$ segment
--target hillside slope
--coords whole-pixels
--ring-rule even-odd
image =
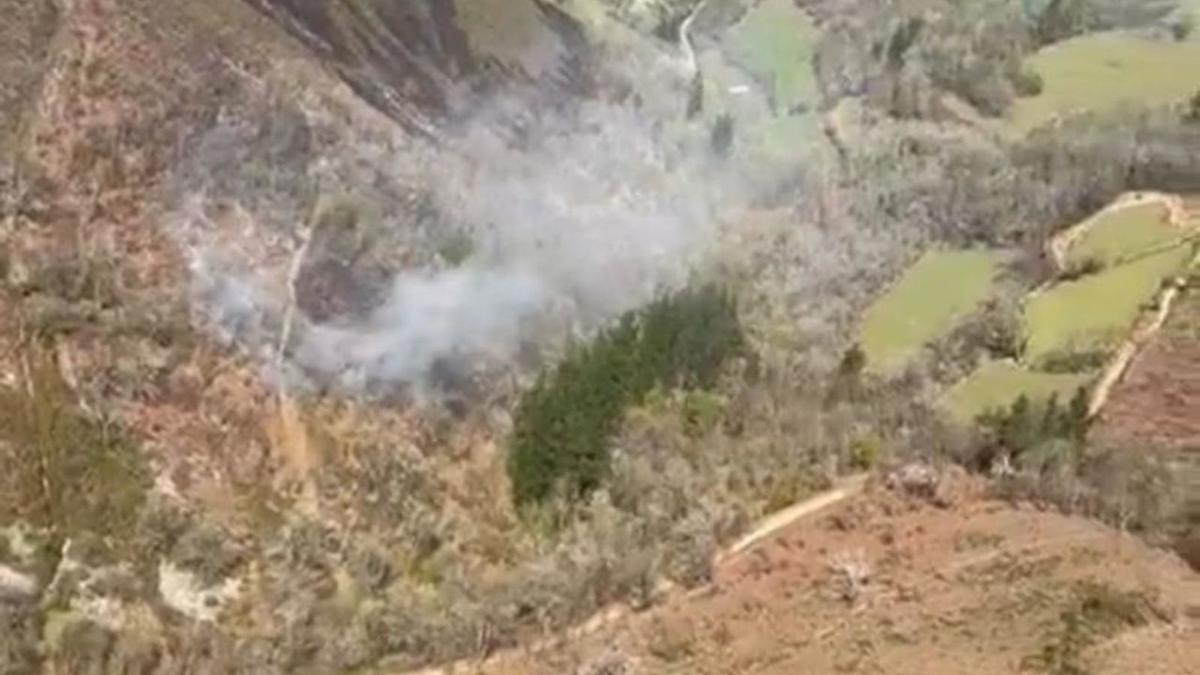
[[[893,66],[868,45],[898,29],[887,3],[859,2],[877,15],[867,26],[834,22],[839,3],[818,1],[817,22],[787,4],[682,0],[0,0],[0,673],[394,673],[471,656],[518,655],[486,664],[503,672],[570,672],[613,650],[638,672],[824,672],[861,666],[962,668],[977,651],[983,672],[1001,672],[1046,649],[1097,662],[1160,658],[1169,673],[1194,645],[1194,581],[1176,560],[1093,523],[985,499],[981,482],[955,477],[937,503],[873,486],[866,496],[802,522],[729,560],[712,557],[759,519],[855,474],[915,457],[944,459],[964,449],[931,406],[939,387],[918,370],[891,381],[857,371],[850,334],[867,302],[931,244],[1015,247],[1033,222],[1049,224],[1115,189],[1089,173],[1101,162],[1071,141],[1019,166],[1003,138],[944,121],[931,78]],[[516,504],[506,459],[525,391],[608,325],[697,279],[731,287],[742,304],[728,314],[751,347],[701,381],[663,379],[621,408],[574,389],[585,404],[604,408],[602,482],[527,509]],[[623,602],[642,608],[575,645],[523,659],[522,650]],[[1101,603],[1100,624],[1128,623],[1078,654],[1061,614]],[[845,28],[829,73],[847,82],[828,87],[815,68],[828,26]],[[1130,163],[1183,136],[1129,133],[1160,144],[1103,143]],[[932,119],[894,119],[880,101],[909,97]],[[1039,170],[1062,165],[1090,172],[1063,187]],[[952,20],[923,48],[962,47]],[[824,139],[820,121],[843,94],[842,121]],[[712,324],[686,325],[680,344],[704,344]],[[583,384],[619,381],[603,368],[583,368]],[[633,370],[617,350],[602,365]],[[962,4],[914,0],[914,11]]]
[[[973,672],[998,674],[1024,671],[1191,674],[1200,656],[1200,578],[1174,557],[1148,548],[1128,535],[1085,520],[986,499],[975,480],[945,476],[936,499],[894,491],[877,483],[862,495],[808,517],[744,553],[720,562],[711,585],[665,602],[663,606],[610,623],[533,655],[500,657],[479,670],[491,673],[790,673],[875,672],[929,674]]]

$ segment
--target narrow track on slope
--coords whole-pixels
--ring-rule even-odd
[[[809,516],[814,515],[862,493],[870,474],[860,473],[841,479],[836,486],[768,516],[734,544],[716,554],[713,561],[713,568],[731,563],[769,537]],[[395,675],[453,675],[457,673],[474,673],[484,662],[492,664],[515,660],[533,654],[550,651],[580,640],[633,614],[633,610],[620,602],[598,610],[589,618],[573,627],[528,645],[499,651],[482,658],[467,658],[434,667],[400,672]],[[702,595],[711,590],[713,584],[705,584],[689,590],[685,596],[690,597]]]

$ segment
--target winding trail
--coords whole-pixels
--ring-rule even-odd
[[[1099,414],[1107,402],[1113,388],[1120,380],[1138,353],[1161,328],[1168,317],[1173,302],[1184,285],[1181,279],[1175,279],[1160,295],[1157,301],[1157,309],[1148,322],[1136,326],[1129,338],[1123,342],[1105,368],[1101,377],[1093,391],[1088,405],[1088,419],[1093,418]],[[1195,267],[1200,260],[1199,254],[1188,267]]]
[[[311,477],[311,473],[315,467],[315,454],[300,413],[283,377],[286,351],[292,335],[298,303],[296,284],[309,250],[318,218],[314,215],[299,234],[297,248],[290,265],[286,282],[288,297],[276,350],[275,361],[279,383],[277,397],[277,413],[269,426],[274,446],[295,479],[303,483],[302,498],[299,503],[306,512],[312,514],[317,512],[316,486]]]
[[[868,474],[860,473],[841,480],[836,487],[770,515],[752,530],[736,542],[723,554],[719,554],[717,558],[718,562],[724,562],[752,548],[762,540],[789,526],[799,520],[843,501],[862,492],[868,478]]]

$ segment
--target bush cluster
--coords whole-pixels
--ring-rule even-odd
[[[1088,648],[1113,636],[1123,630],[1145,625],[1161,614],[1152,601],[1141,593],[1121,590],[1102,583],[1083,581],[1076,584],[1072,591],[1069,605],[1060,613],[1060,627],[1050,634],[1051,638],[1039,651],[1023,660],[1023,666],[1056,675],[1079,675],[1089,672],[1084,660]]]
[[[517,409],[508,465],[515,503],[520,506],[541,502],[561,489],[568,498],[581,497],[600,485],[609,470],[609,442],[627,406],[639,404],[655,386],[707,388],[713,386],[723,363],[743,346],[743,337],[733,296],[717,286],[707,285],[664,296],[641,310],[631,311],[589,343],[573,346],[559,367],[542,376],[523,397]]]
[[[1037,18],[1034,32],[1039,44],[1052,44],[1102,26],[1097,10],[1089,0],[1052,0]]]
[[[1066,282],[1077,280],[1084,277],[1097,274],[1104,270],[1105,266],[1104,262],[1100,259],[1095,257],[1088,257],[1078,260],[1070,261],[1066,265],[1059,273],[1058,277],[1059,281]]]
[[[1066,443],[1074,447],[1080,447],[1086,439],[1089,424],[1088,413],[1089,403],[1087,389],[1080,386],[1066,406],[1060,404],[1057,394],[1052,394],[1044,406],[1035,406],[1025,394],[1017,398],[1007,410],[1001,409],[990,411],[980,416],[977,422],[991,441],[989,445],[993,456],[1000,450],[1017,462],[1021,462],[1023,456],[1032,456],[1039,448]]]
[[[1044,357],[1039,365],[1040,369],[1052,373],[1081,373],[1098,370],[1103,367],[1108,358],[1108,352],[1102,349],[1094,349],[1078,351],[1069,349],[1054,352]]]

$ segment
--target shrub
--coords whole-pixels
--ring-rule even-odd
[[[1104,263],[1100,259],[1093,257],[1089,257],[1084,259],[1070,262],[1062,269],[1058,275],[1058,281],[1070,281],[1101,272],[1104,268]]]
[[[1017,94],[1023,97],[1031,97],[1040,95],[1044,89],[1044,82],[1042,76],[1035,71],[1029,68],[1022,68],[1014,73],[1010,78]]]
[[[833,580],[836,592],[840,598],[850,604],[854,604],[861,596],[870,582],[873,575],[872,567],[863,551],[859,549],[852,552],[842,552],[832,557],[829,563],[829,568],[833,576]]]
[[[572,346],[564,360],[551,373],[543,374],[521,400],[516,413],[508,466],[515,502],[520,506],[541,502],[561,488],[569,499],[579,498],[599,486],[609,471],[608,441],[617,428],[626,407],[640,403],[655,386],[708,388],[714,384],[724,361],[740,349],[744,341],[732,296],[715,286],[705,286],[662,297],[644,309],[627,313],[613,326],[600,333],[590,344]]]
[[[1026,659],[1023,665],[1057,675],[1083,675],[1089,671],[1083,662],[1084,652],[1091,646],[1118,634],[1121,630],[1145,625],[1157,612],[1152,604],[1139,593],[1122,591],[1101,583],[1086,581],[1077,584],[1073,589],[1068,607],[1060,614],[1060,625],[1040,651]]]
[[[912,47],[920,33],[925,26],[924,20],[919,16],[910,18],[904,22],[892,33],[887,45],[887,65],[892,68],[898,68],[903,65],[906,52]]]
[[[115,255],[104,251],[91,251],[73,250],[48,260],[33,270],[28,288],[22,289],[24,293],[40,292],[70,303],[92,302],[101,307],[113,307],[119,305],[122,285],[119,262]]]
[[[689,120],[693,119],[698,115],[703,112],[704,100],[704,81],[701,74],[698,70],[690,83],[686,112],[686,116]]]
[[[1039,17],[1036,28],[1036,35],[1039,42],[1044,45],[1060,41],[1085,32],[1097,25],[1097,18],[1091,0],[1052,0]]]
[[[856,343],[844,352],[839,362],[838,369],[838,375],[846,377],[858,377],[862,372],[866,364],[866,356],[864,351],[860,345]]]
[[[39,672],[38,664],[38,626],[36,607],[33,603],[0,602],[0,667],[7,673],[30,673]]]
[[[1200,90],[1198,90],[1189,100],[1184,117],[1185,122],[1196,124],[1200,124]]]
[[[734,120],[732,116],[728,114],[722,114],[716,120],[712,128],[710,139],[710,144],[713,151],[717,156],[724,157],[728,156],[732,148],[734,137]]]
[[[1104,350],[1093,350],[1084,351],[1062,350],[1050,353],[1039,362],[1039,369],[1052,373],[1080,373],[1098,370],[1106,363],[1108,356]]]
[[[710,431],[719,424],[725,413],[726,401],[718,395],[704,391],[690,391],[683,398],[683,409],[685,428],[689,435],[698,436]]]
[[[219,583],[231,575],[242,561],[242,555],[231,542],[229,536],[213,527],[195,527],[184,532],[171,550],[171,557],[177,565],[194,573],[204,586],[211,586]]]
[[[697,637],[693,628],[688,624],[670,626],[659,619],[651,624],[653,638],[650,642],[649,647],[650,654],[660,661],[671,664],[680,662],[693,656],[697,649]]]
[[[1052,395],[1041,409],[1036,409],[1027,396],[1022,395],[1015,400],[1007,410],[991,411],[980,416],[977,422],[989,439],[992,447],[984,456],[995,456],[997,449],[1015,459],[1033,450],[1057,443],[1066,442],[1076,450],[1080,449],[1086,437],[1089,426],[1088,411],[1089,404],[1087,388],[1079,387],[1067,406],[1060,405],[1057,395]]]
[[[960,380],[976,370],[985,356],[994,359],[1019,359],[1023,346],[1022,328],[1015,293],[1006,292],[987,300],[983,307],[959,323],[947,334],[925,345],[930,357],[931,374],[937,382],[949,384]]]
[[[65,537],[87,532],[103,537],[122,537],[132,534],[150,478],[140,455],[112,420],[94,418],[78,409],[49,356],[41,355],[31,366],[31,383],[14,391],[0,391],[0,464],[7,469],[0,481],[0,513],[11,510]]]
[[[883,454],[883,444],[880,438],[876,436],[866,436],[852,440],[850,447],[850,462],[853,467],[860,470],[870,470],[878,464]]]
[[[458,267],[475,253],[475,242],[467,232],[461,231],[447,233],[438,246],[437,252],[447,265],[454,267]]]
[[[1177,41],[1183,41],[1189,38],[1194,31],[1195,27],[1195,19],[1193,15],[1186,13],[1183,17],[1171,24],[1171,31],[1173,38]]]

